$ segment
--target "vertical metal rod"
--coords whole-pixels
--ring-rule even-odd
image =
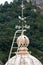
[[[23,4],[23,0],[22,1],[22,19],[23,17],[23,9],[24,5]],[[23,20],[22,22],[22,35],[23,33]]]
[[[23,0],[22,1],[22,18],[23,16]]]

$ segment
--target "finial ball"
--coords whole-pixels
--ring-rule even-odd
[[[29,42],[29,40],[27,36],[23,35],[22,35],[17,38],[17,43],[20,47],[20,45],[24,46],[28,46]]]

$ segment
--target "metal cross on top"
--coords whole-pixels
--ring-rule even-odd
[[[21,12],[21,16],[18,16],[19,20],[19,22],[22,22],[22,27],[17,25],[16,26],[15,28],[17,29],[21,29],[21,27],[23,31],[23,28],[30,29],[30,25],[25,25],[24,27],[23,23],[25,22],[26,24],[26,21],[25,21],[27,17],[24,17],[24,12],[25,6],[23,2],[23,0],[22,0],[22,4],[20,5],[22,9]]]

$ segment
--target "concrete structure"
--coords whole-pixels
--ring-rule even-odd
[[[37,6],[42,10],[43,10],[43,0],[27,0],[27,2],[31,1],[32,3],[32,5],[36,5]]]
[[[43,0],[27,0],[27,2],[31,1],[34,5],[35,3],[38,4],[38,5],[43,3]]]

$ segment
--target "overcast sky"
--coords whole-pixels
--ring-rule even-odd
[[[8,1],[8,3],[12,2],[14,0],[0,0],[0,4],[4,4],[6,2],[4,1]]]

